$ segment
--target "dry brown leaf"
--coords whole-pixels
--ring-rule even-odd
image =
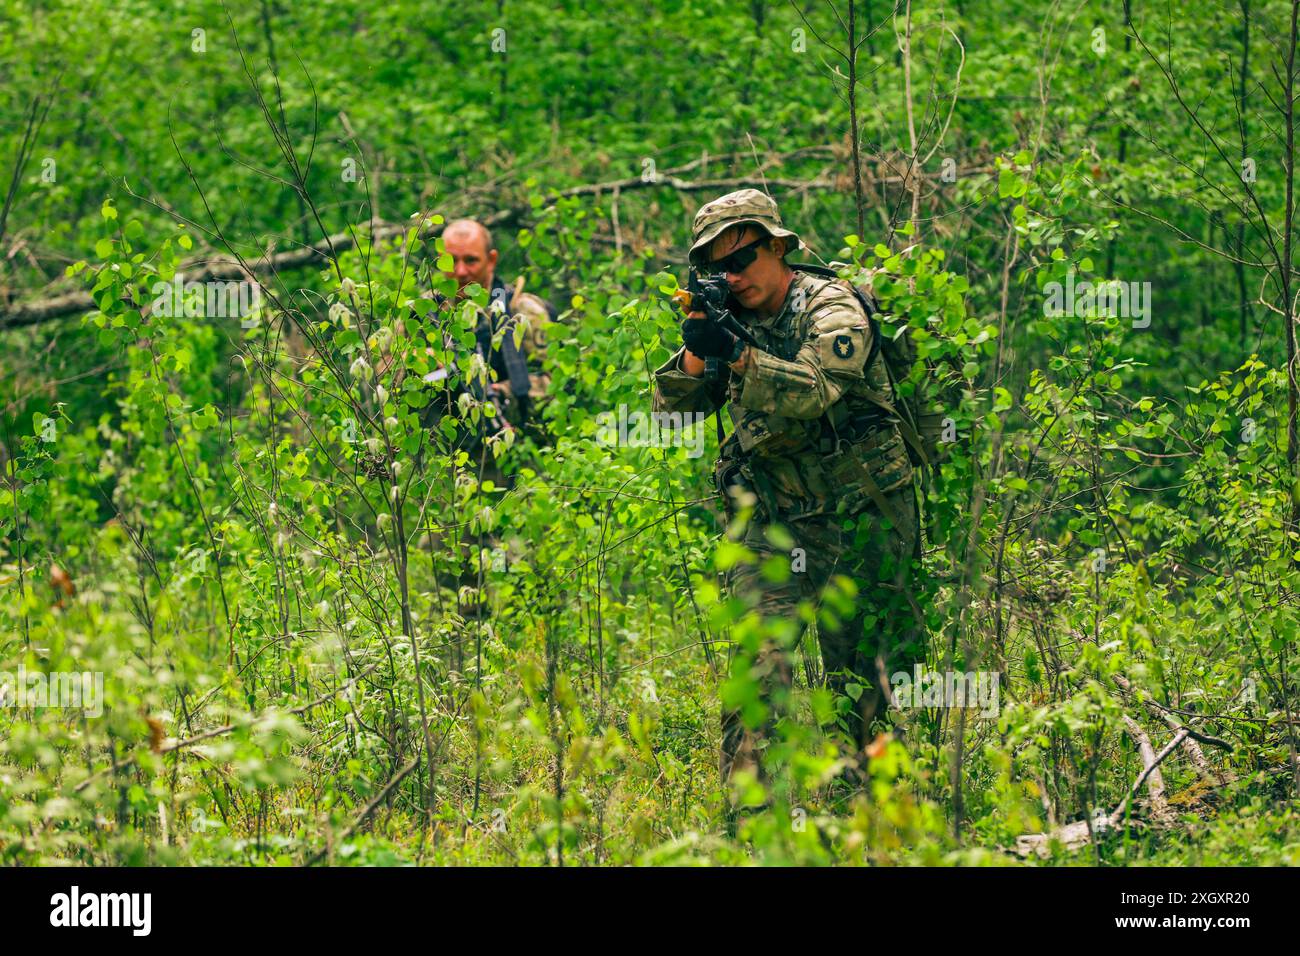
[[[878,735],[867,747],[865,751],[866,756],[871,759],[878,759],[884,756],[888,744],[892,738],[891,734],[886,732]]]

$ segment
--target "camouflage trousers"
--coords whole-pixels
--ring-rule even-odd
[[[793,557],[767,540],[768,521],[760,508],[737,538],[758,556],[756,562],[736,564],[727,575],[727,589],[768,618],[782,617],[799,622],[793,639],[764,638],[756,653],[733,644],[729,672],[734,675],[748,671],[769,714],[760,727],[748,726],[740,710],[723,705],[720,770],[725,784],[737,769],[752,769],[761,780],[765,775],[759,758],[787,709],[792,687],[792,651],[805,634],[798,607],[803,600],[818,607],[824,587],[837,574],[853,579],[858,589],[849,612],[818,616],[818,638],[827,686],[839,696],[853,683],[862,689],[846,718],[858,750],[873,738],[877,721],[883,721],[889,675],[925,660],[923,637],[909,595],[914,562],[919,556],[919,518],[914,490],[910,484],[884,496],[900,526],[888,528],[875,505],[855,516],[827,515],[802,518],[784,524],[794,541],[794,566],[806,565],[782,582],[772,581],[760,571],[764,560],[772,556]]]

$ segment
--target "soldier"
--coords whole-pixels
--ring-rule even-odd
[[[704,205],[695,216],[690,261],[701,274],[724,277],[730,291],[729,308],[757,344],[747,344],[721,324],[693,310],[682,324],[683,345],[656,373],[655,410],[710,412],[726,403],[734,428],[721,447],[714,478],[725,504],[730,534],[758,555],[757,562],[737,564],[727,575],[726,587],[764,615],[799,619],[796,608],[802,599],[816,599],[833,574],[849,576],[859,588],[851,613],[837,626],[822,615],[818,637],[828,685],[840,694],[859,680],[863,688],[847,718],[859,749],[869,740],[888,700],[888,676],[923,659],[920,630],[916,628],[907,591],[914,561],[919,561],[919,521],[912,466],[897,420],[883,409],[892,404],[889,380],[867,315],[847,281],[803,271],[786,263],[787,253],[806,247],[795,233],[783,227],[776,202],[756,190],[744,188]],[[766,777],[759,758],[787,704],[793,679],[789,654],[797,640],[768,637],[755,654],[733,648],[732,675],[747,674],[758,683],[768,716],[760,727],[748,726],[737,709],[723,705],[720,767],[724,782],[742,767]],[[792,556],[767,533],[778,524],[794,536],[798,562],[785,582],[769,581],[758,568],[769,555]],[[705,376],[708,358],[720,372],[713,381]]]
[[[448,273],[457,281],[457,299],[464,298],[472,284],[489,291],[488,308],[479,310],[475,330],[475,348],[491,371],[486,391],[475,381],[466,386],[477,400],[491,400],[496,413],[481,420],[477,431],[459,435],[456,447],[467,452],[477,465],[479,481],[490,480],[496,487],[510,487],[513,481],[503,473],[487,440],[503,431],[527,430],[539,444],[545,440],[539,411],[547,398],[549,376],[541,369],[546,322],[553,318],[548,304],[536,296],[523,292],[523,279],[510,286],[495,271],[499,256],[489,230],[476,220],[462,219],[450,223],[442,233],[444,248],[454,262]],[[426,427],[433,427],[453,406],[456,394],[444,392],[441,399],[428,405],[422,417]],[[428,293],[446,310],[452,304],[439,294]],[[518,322],[525,330],[518,345],[513,334]],[[440,369],[430,375],[444,378],[447,371]],[[500,344],[492,340],[500,333]]]
[[[459,299],[475,284],[489,292],[489,306],[479,314],[475,330],[476,349],[493,372],[486,397],[476,385],[469,386],[477,398],[490,398],[498,413],[489,419],[480,419],[479,433],[462,435],[459,446],[469,453],[480,482],[489,482],[497,488],[512,488],[513,477],[505,474],[487,439],[505,429],[527,429],[540,441],[542,437],[539,411],[547,396],[549,377],[541,368],[545,341],[544,324],[553,318],[549,305],[535,295],[524,293],[522,276],[511,286],[496,271],[499,256],[490,231],[475,219],[460,219],[449,223],[441,234],[446,252],[454,259],[451,274],[456,279]],[[458,597],[458,607],[463,615],[478,617],[486,613],[486,594],[480,591],[474,598]],[[483,583],[480,571],[472,561],[462,571],[461,584],[475,589]],[[492,546],[495,554],[504,554],[505,544],[494,535],[489,535],[480,543]],[[514,327],[523,317],[525,330],[518,347],[515,342]],[[431,407],[424,422],[432,424],[445,407]],[[492,340],[504,328],[499,347]]]
[[[473,283],[489,292],[489,314],[482,316],[476,335],[498,378],[490,387],[494,395],[503,399],[506,406],[517,405],[516,425],[526,421],[545,398],[550,377],[540,368],[545,342],[544,324],[552,318],[549,305],[535,295],[524,292],[522,276],[512,286],[495,273],[499,256],[490,231],[475,219],[460,219],[449,224],[442,233],[445,250],[454,260],[453,274],[461,295]],[[493,333],[520,320],[525,317],[527,327],[521,342],[522,349],[516,347],[512,331],[507,331],[499,348],[493,349],[490,344]]]

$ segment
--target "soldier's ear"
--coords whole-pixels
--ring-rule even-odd
[[[783,258],[787,250],[787,240],[783,237],[773,237],[769,243],[769,247],[775,256],[779,259]]]

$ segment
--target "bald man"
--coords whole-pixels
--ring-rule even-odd
[[[524,419],[544,400],[550,379],[541,369],[545,340],[543,327],[552,317],[550,307],[537,296],[523,292],[522,278],[510,285],[496,274],[499,252],[487,227],[474,219],[459,219],[447,225],[442,234],[444,246],[454,263],[450,274],[456,279],[459,295],[464,295],[470,286],[476,285],[488,291],[490,315],[482,315],[477,332],[485,358],[498,375],[492,391],[516,399]],[[504,326],[509,327],[523,318],[527,327],[519,348],[515,347],[513,334],[504,335],[500,349],[491,348],[491,337]]]

